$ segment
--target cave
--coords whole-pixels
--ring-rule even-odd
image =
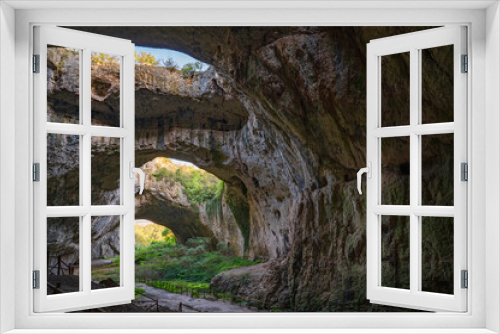
[[[366,125],[366,43],[370,40],[429,28],[417,27],[70,27],[74,29],[133,40],[137,45],[178,50],[209,64],[209,69],[187,78],[165,67],[136,65],[136,165],[148,170],[145,195],[136,196],[136,218],[149,220],[168,227],[182,244],[192,237],[201,236],[230,244],[235,254],[252,260],[258,259],[264,262],[248,270],[229,271],[215,276],[211,283],[239,295],[261,300],[270,308],[298,311],[393,311],[398,309],[373,305],[366,300],[366,257],[365,198],[356,194],[356,171],[365,165]],[[224,194],[220,202],[221,215],[214,220],[208,217],[206,204],[197,208],[162,193],[161,180],[154,177],[157,157],[167,157],[191,162],[224,182]],[[116,124],[117,93],[115,76],[102,74],[93,86],[92,112],[99,124]],[[401,156],[401,147],[387,146],[387,179],[390,196],[403,197],[408,181],[408,164]],[[94,182],[100,185],[93,203],[116,204],[118,191],[111,174],[102,174]],[[93,143],[93,159],[104,166],[117,165],[113,150],[117,143],[95,139]],[[52,95],[64,102],[63,109],[70,113],[75,88],[68,85],[54,71]],[[431,145],[425,158],[437,166],[447,157],[439,154],[451,146],[447,140]],[[428,177],[438,179],[427,192],[447,195],[445,175],[431,168]],[[61,174],[54,194],[56,203],[62,193],[58,189],[72,183],[71,172],[58,165],[52,175]],[[54,146],[66,145],[68,155],[74,154],[71,145],[75,138],[58,139]],[[396,77],[406,70],[404,59],[400,59],[392,70]],[[435,100],[436,107],[446,109],[449,101]],[[114,225],[110,225],[99,233],[112,234]],[[388,122],[397,114],[395,105],[388,117]],[[408,258],[399,258],[403,267]],[[387,230],[388,234],[397,235],[397,231]]]

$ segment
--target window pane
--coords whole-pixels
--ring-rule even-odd
[[[65,217],[63,218],[47,218],[47,295],[58,294],[80,291],[79,264],[79,259],[80,217]]]
[[[105,126],[120,127],[120,97],[121,93],[120,88],[120,66],[122,57],[98,52],[92,52],[91,59],[91,79],[92,85],[91,89],[92,93],[91,112],[91,125]]]
[[[422,154],[422,205],[454,206],[454,134],[441,134],[437,135],[421,136]]]
[[[410,52],[381,56],[381,119],[382,127],[410,125]]]
[[[382,286],[404,289],[410,289],[410,218],[407,216],[382,216],[381,227],[381,232],[382,248],[381,252],[382,272]]]
[[[450,294],[453,294],[454,250],[454,219],[449,217],[422,217],[422,291]]]
[[[421,75],[422,95],[422,124],[428,123],[453,122],[454,118],[454,54],[453,45],[439,47],[421,50],[421,57],[422,71]]]
[[[381,147],[381,204],[386,205],[409,205],[410,175],[410,142],[409,137],[393,137],[391,138],[381,138]]]
[[[97,216],[92,218],[91,226],[92,244],[91,254],[92,262],[92,271],[91,275],[92,283],[92,289],[99,289],[116,287],[120,286],[120,230],[121,216]]]
[[[80,169],[79,163],[80,159],[80,136],[76,135],[69,135],[48,133],[47,136],[47,206],[76,206],[80,205],[79,193]]]
[[[120,205],[120,138],[102,137],[93,136],[92,141],[91,176],[92,180],[91,189],[91,201],[92,205]]]
[[[47,45],[47,121],[52,122],[78,124],[80,119],[80,72],[80,51],[76,49]]]

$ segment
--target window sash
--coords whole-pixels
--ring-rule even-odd
[[[40,55],[40,73],[34,75],[34,117],[34,161],[40,163],[40,182],[34,183],[34,270],[40,270],[40,289],[34,289],[34,312],[71,311],[113,304],[129,303],[134,296],[134,179],[129,175],[128,166],[134,166],[134,45],[129,41],[55,27],[40,26],[35,28],[34,44],[34,53]],[[47,121],[47,45],[56,45],[80,50],[80,124],[52,123]],[[80,217],[79,270],[80,291],[71,293],[47,295],[47,217]],[[80,135],[79,181],[79,206],[47,206],[47,133]],[[120,68],[120,127],[95,126],[91,125],[91,53],[97,51],[122,56]],[[101,215],[120,215],[120,287],[95,290],[91,290],[91,217]],[[99,136],[120,138],[120,205],[91,205],[91,140],[93,136]]]
[[[367,179],[367,297],[374,303],[426,310],[455,311],[465,312],[467,308],[467,289],[461,289],[460,271],[467,268],[467,227],[466,223],[467,211],[467,184],[460,181],[460,162],[467,162],[466,119],[467,96],[466,91],[467,76],[460,73],[461,55],[466,53],[465,28],[456,26],[428,30],[371,41],[367,46],[367,159],[372,168],[372,178]],[[454,123],[420,124],[421,105],[420,86],[420,50],[454,44]],[[421,216],[454,217],[454,295],[447,295],[420,291],[421,277]],[[454,206],[445,207],[420,205],[421,169],[420,135],[454,133]],[[410,126],[381,127],[381,57],[402,52],[410,52]],[[401,215],[410,217],[410,290],[390,288],[381,286],[382,261],[381,256],[381,215]],[[410,140],[410,205],[381,205],[381,138],[407,136]]]

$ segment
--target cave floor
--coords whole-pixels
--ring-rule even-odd
[[[244,313],[255,312],[255,310],[243,306],[235,305],[226,300],[220,300],[222,299],[211,301],[212,300],[193,298],[187,295],[184,295],[173,293],[160,289],[149,286],[144,283],[136,282],[136,288],[145,289],[144,296],[137,296],[136,301],[140,302],[142,301],[147,302],[153,299],[158,299],[159,305],[161,309],[175,311],[182,309],[182,312],[204,312],[227,313]],[[182,302],[182,307],[179,306]]]

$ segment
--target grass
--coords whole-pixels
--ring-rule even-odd
[[[208,251],[208,244],[210,240],[203,238],[192,238],[184,245],[172,245],[165,242],[152,242],[150,246],[146,247],[136,247],[136,278],[143,280],[172,281],[179,281],[195,283],[209,283],[214,276],[226,270],[242,267],[251,266],[259,263],[259,261],[252,261],[239,257],[228,255],[223,245],[219,245],[218,249],[214,251]]]
[[[135,298],[139,297],[137,296],[142,294],[147,290],[140,288],[135,288]]]
[[[110,278],[114,281],[118,283],[120,282],[120,268],[115,266],[111,267],[108,266],[104,267],[99,267],[92,271],[91,276],[93,281],[102,281],[107,279]]]
[[[216,299],[224,299],[229,301],[236,302],[235,298],[229,293],[225,293],[210,289],[210,284],[206,283],[197,283],[182,281],[142,281],[150,286],[157,288],[165,290],[169,292],[182,294],[186,293],[191,295],[194,298],[199,298],[204,297],[210,295],[216,297]],[[242,300],[239,302],[246,305],[249,302]]]
[[[200,287],[208,285],[214,276],[224,271],[258,264],[261,261],[250,261],[241,257],[233,256],[227,251],[227,246],[221,243],[217,245],[217,249],[213,251],[208,251],[209,238],[192,238],[187,241],[186,245],[176,245],[169,241],[152,241],[149,246],[136,245],[135,254],[135,274],[138,281],[160,281],[177,282],[179,286],[192,287]],[[100,281],[110,278],[119,283],[120,278],[120,262],[119,257],[112,257],[113,262],[106,266],[95,268],[92,272],[92,280]]]

